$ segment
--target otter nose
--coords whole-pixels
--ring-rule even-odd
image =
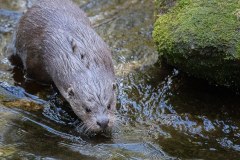
[[[98,120],[97,121],[97,125],[101,127],[100,128],[104,129],[108,127],[109,119],[107,118],[103,118]]]

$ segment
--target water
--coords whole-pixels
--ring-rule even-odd
[[[220,87],[208,85],[206,82],[189,77],[177,70],[163,64],[157,63],[157,53],[151,38],[151,32],[153,28],[154,16],[154,6],[151,1],[143,0],[133,0],[129,1],[119,0],[75,0],[88,14],[96,30],[110,46],[113,53],[118,85],[118,111],[124,122],[118,131],[109,136],[88,137],[80,134],[76,129],[76,123],[77,119],[69,107],[61,98],[51,86],[43,86],[34,82],[25,80],[20,69],[13,69],[2,52],[0,56],[0,81],[6,83],[0,83],[0,159],[43,159],[50,160],[61,159],[65,160],[94,159],[209,159],[240,159],[240,138],[239,126],[240,100],[239,95]],[[0,46],[1,50],[10,42],[14,27],[22,12],[32,4],[32,0],[8,1],[0,0],[1,7],[0,14]]]

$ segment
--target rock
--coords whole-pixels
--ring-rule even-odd
[[[3,105],[8,107],[11,108],[18,108],[28,111],[36,111],[41,110],[43,109],[43,105],[38,104],[29,100],[23,99],[18,99],[20,100],[10,101],[5,101],[4,100]]]
[[[216,84],[227,86],[233,88],[240,88],[240,9],[240,5],[239,0],[231,0],[227,1],[223,0],[197,0],[193,1],[189,0],[181,0],[174,2],[171,0],[171,5],[174,4],[173,8],[166,9],[168,4],[166,0],[163,1],[157,0],[157,4],[160,10],[156,13],[162,13],[163,10],[167,12],[159,16],[155,24],[153,35],[154,41],[156,42],[159,53],[168,63],[193,76],[204,79]]]
[[[3,158],[3,160],[6,158],[7,160],[8,158],[11,159],[11,156],[18,150],[16,148],[12,147],[0,147],[0,158]]]
[[[12,108],[19,108],[28,111],[33,111],[42,110],[44,105],[44,104],[48,103],[40,99],[36,96],[29,94],[23,89],[19,87],[8,85],[8,84],[4,82],[0,82],[0,104],[2,104],[7,107]]]

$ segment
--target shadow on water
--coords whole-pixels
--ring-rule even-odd
[[[101,135],[90,137],[83,135],[76,129],[79,121],[70,108],[54,87],[40,84],[34,81],[25,79],[22,71],[18,68],[12,68],[5,56],[1,53],[0,80],[8,83],[0,83],[0,158],[15,159],[23,158],[32,159],[107,159],[206,159],[239,159],[240,155],[239,108],[240,100],[239,95],[220,87],[210,85],[203,81],[189,77],[175,69],[164,64],[156,63],[157,53],[151,39],[151,32],[153,28],[153,1],[141,0],[122,1],[124,0],[100,1],[89,0],[83,1],[75,0],[88,14],[95,28],[112,49],[117,77],[118,91],[118,112],[122,119],[122,123],[117,131],[110,136]],[[15,11],[0,10],[1,23],[0,27],[1,49],[10,42],[11,34],[22,11],[31,5],[32,0],[10,1],[6,2],[0,0],[1,7]],[[29,110],[33,105],[38,107]]]

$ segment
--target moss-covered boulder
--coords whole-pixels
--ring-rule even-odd
[[[211,82],[222,85],[240,88],[240,0],[181,0],[171,1],[174,6],[167,10],[168,1],[164,0],[156,0],[156,4],[158,5],[159,14],[161,10],[166,11],[166,13],[159,15],[154,28],[153,37],[159,51],[160,55],[166,59],[169,64],[173,65],[186,72],[196,77],[206,79]]]

